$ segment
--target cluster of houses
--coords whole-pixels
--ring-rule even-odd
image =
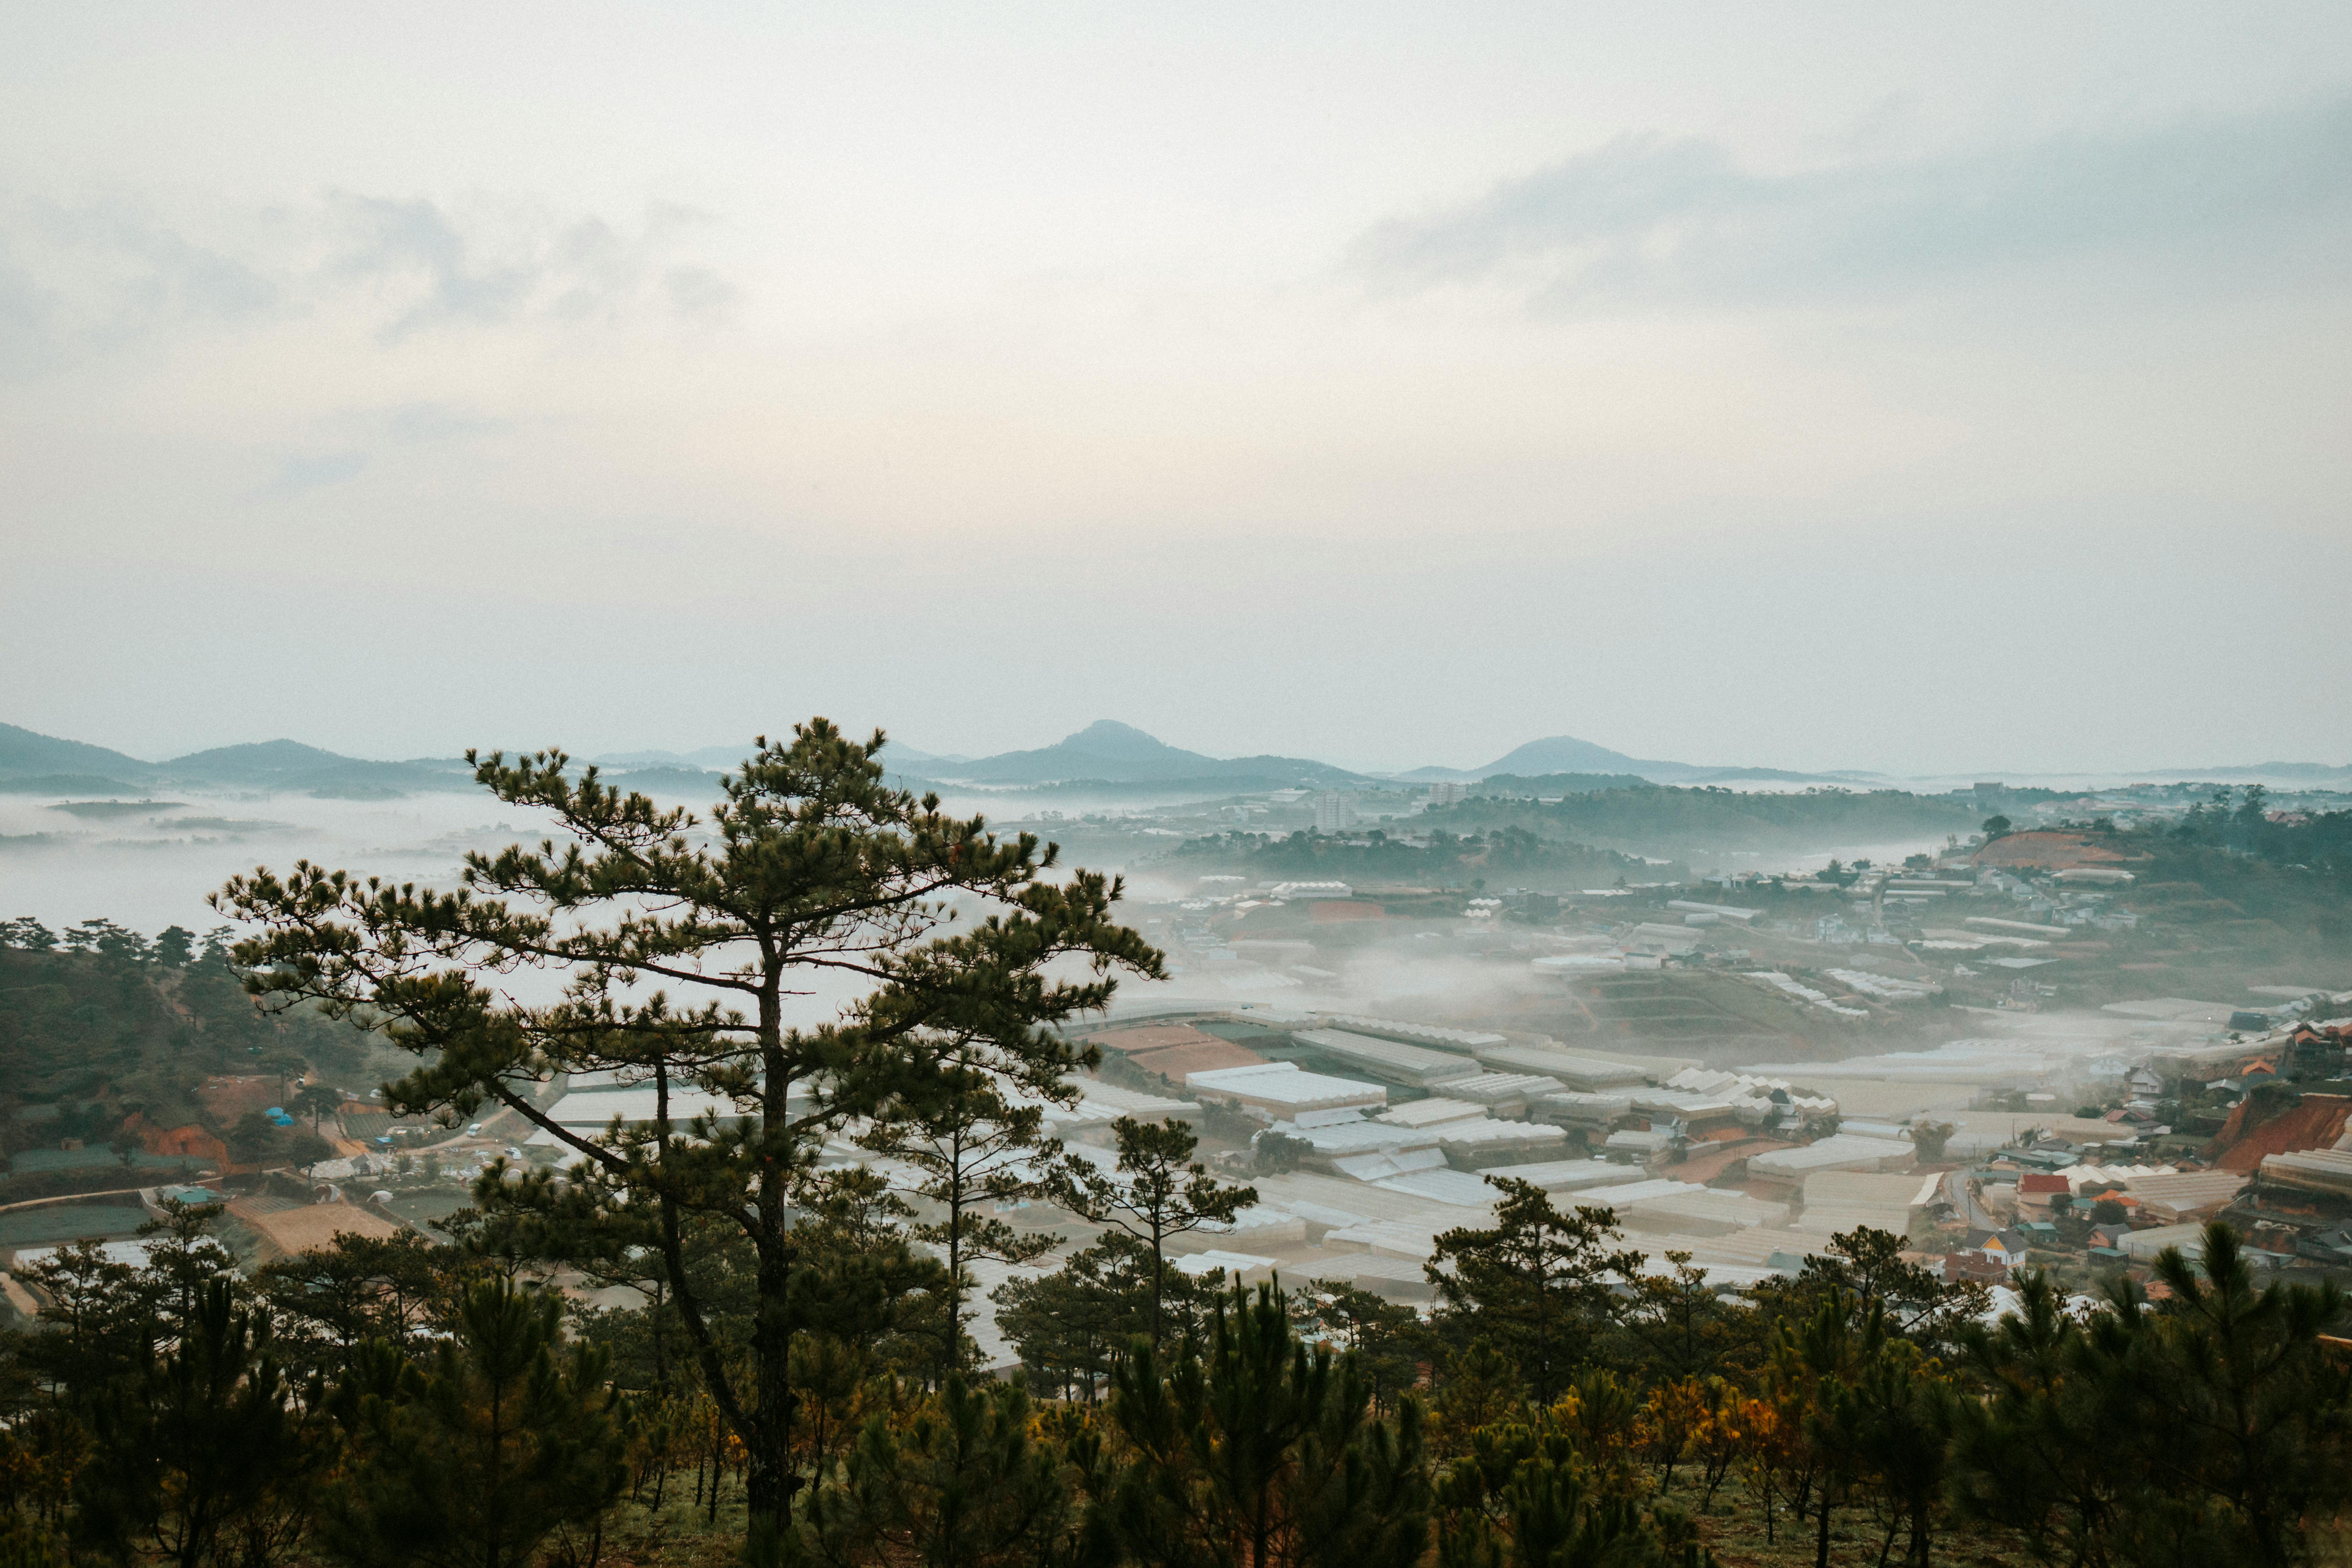
[[[1248,1117],[1289,1156],[1279,1171],[1255,1164],[1258,1207],[1200,1245],[1243,1277],[1341,1278],[1404,1300],[1426,1299],[1435,1236],[1483,1221],[1499,1197],[1490,1175],[1528,1180],[1565,1205],[1611,1208],[1633,1245],[1654,1259],[1680,1251],[1726,1289],[1798,1270],[1838,1235],[1865,1225],[1907,1237],[1947,1277],[2004,1284],[2020,1266],[2056,1264],[2086,1282],[2115,1268],[2144,1271],[2168,1246],[2194,1247],[2203,1222],[2220,1215],[2240,1223],[2259,1259],[2308,1267],[2352,1238],[2352,1133],[2323,1114],[2286,1149],[2224,1163],[2181,1152],[2160,1117],[2189,1085],[2254,1101],[2285,1048],[2269,1035],[2247,1038],[2167,1002],[2153,1017],[2022,1021],[2025,1031],[1846,1062],[1769,1064],[1732,1072],[1672,1058],[1610,1054],[1520,1037],[1344,1014],[1258,1008],[1131,1016],[1094,1037],[1110,1057],[1163,1084],[1171,1105],[1214,1105]],[[2294,1228],[2248,1207],[2294,1184],[2346,1195],[2342,1220]],[[2090,1096],[2114,1109],[2077,1112]]]
[[[1996,1034],[1878,1056],[1718,1068],[1688,1058],[1569,1047],[1540,1037],[1331,1011],[1226,1004],[1136,1005],[1093,1031],[1104,1067],[1069,1079],[1064,1098],[1032,1100],[1069,1154],[1113,1169],[1113,1125],[1119,1118],[1192,1120],[1258,1193],[1255,1205],[1174,1244],[1179,1268],[1243,1279],[1340,1279],[1403,1301],[1428,1301],[1438,1237],[1490,1223],[1502,1195],[1494,1176],[1532,1183],[1563,1205],[1607,1208],[1655,1268],[1682,1253],[1719,1289],[1738,1289],[1800,1270],[1839,1236],[1865,1226],[1905,1237],[1948,1278],[2004,1284],[2018,1267],[2055,1262],[2087,1280],[2113,1268],[2145,1269],[2167,1246],[2194,1246],[2201,1223],[2220,1215],[2242,1228],[2256,1256],[2284,1268],[2352,1265],[2352,1096],[2268,1091],[2286,1073],[2343,1052],[2352,1020],[2232,1032],[2203,1005],[2163,999],[2087,1018],[2020,1017]],[[583,1136],[641,1124],[656,1113],[654,1090],[608,1072],[573,1077],[551,1095],[549,1119]],[[373,1152],[318,1170],[314,1206],[369,1210],[392,1153]],[[1038,1204],[1013,1222],[1066,1233],[1065,1246],[1033,1265],[978,1265],[976,1300],[1010,1279],[1055,1268],[1086,1228]],[[2163,1121],[2190,1090],[2233,1107],[2221,1136],[2190,1156]],[[842,1137],[824,1157],[875,1168],[912,1189],[922,1177]],[[727,1119],[744,1109],[701,1092],[671,1097],[671,1116]],[[299,1246],[301,1216],[256,1211],[250,1222]],[[1013,1353],[983,1314],[975,1332],[991,1364],[1010,1365]]]
[[[2352,1020],[2297,1023],[2228,1042],[2221,1054],[2236,1057],[2230,1071],[2212,1079],[2213,1051],[2179,1053],[2130,1068],[2124,1082],[2130,1100],[2105,1120],[2142,1123],[2156,1103],[2201,1091],[2229,1107],[2216,1135],[2189,1153],[2156,1163],[2144,1158],[2102,1162],[2104,1150],[2142,1142],[2135,1137],[2112,1144],[2060,1136],[2037,1137],[1976,1166],[1953,1189],[1970,1224],[1964,1243],[1947,1258],[1948,1275],[1990,1279],[2025,1263],[2077,1260],[2090,1271],[2142,1270],[2168,1247],[2194,1252],[2205,1224],[2218,1217],[2231,1225],[2253,1262],[2282,1269],[2352,1267],[2352,1095],[2301,1088],[2283,1074],[2282,1065],[2318,1068],[2335,1088]]]

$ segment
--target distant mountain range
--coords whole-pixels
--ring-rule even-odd
[[[1491,776],[1629,775],[1661,784],[1761,783],[1887,784],[1884,775],[1854,772],[1808,773],[1638,759],[1572,736],[1531,741],[1479,768],[1424,767],[1396,774],[1363,774],[1307,758],[1265,754],[1226,759],[1173,747],[1132,726],[1105,719],[1050,746],[975,758],[924,752],[892,742],[885,756],[902,784],[962,784],[1010,789],[1106,785],[1131,795],[1208,795],[1476,780]],[[280,792],[359,798],[473,788],[470,769],[458,758],[364,761],[286,740],[227,746],[153,763],[101,747],[0,723],[0,791],[99,795],[170,786]],[[749,743],[687,752],[645,751],[611,753],[593,759],[613,777],[651,790],[697,791],[749,753]],[[2272,762],[2255,765],[2140,773],[2145,779],[2266,779],[2314,788],[2352,788],[2352,767]]]
[[[0,723],[0,788],[17,793],[99,793],[173,785],[379,798],[423,791],[471,787],[471,771],[457,758],[395,762],[354,759],[287,740],[218,748],[152,763],[108,749]]]

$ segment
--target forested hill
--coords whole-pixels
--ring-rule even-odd
[[[1550,839],[1654,856],[1726,848],[1827,849],[1975,832],[1982,816],[1972,804],[1955,797],[1920,795],[1896,790],[1854,791],[1822,787],[1797,793],[1746,793],[1720,787],[1644,785],[1565,793],[1561,798],[1475,797],[1450,806],[1431,808],[1415,826],[1463,835],[1514,827]]]
[[[5,1097],[0,1136],[9,1151],[69,1137],[102,1142],[134,1111],[164,1127],[205,1121],[196,1086],[215,1074],[276,1070],[297,1075],[306,1064],[353,1082],[365,1068],[361,1035],[307,1010],[266,1016],[245,991],[218,942],[205,945],[176,926],[152,941],[104,921],[92,921],[59,935],[27,919],[0,922],[0,1090]]]
[[[2153,824],[2120,833],[2091,827],[2080,837],[2113,851],[2137,879],[2122,900],[2138,914],[2145,929],[2184,955],[2202,955],[2216,964],[2301,962],[2329,974],[2352,959],[2352,812],[2270,814],[2260,788],[2238,796],[2220,792],[2219,804],[2199,805],[2179,822]]]
[[[2238,791],[2218,787],[2210,800],[2192,806],[2177,823],[2144,828],[2135,837],[2154,845],[2200,846],[2288,868],[2305,868],[2339,877],[2352,877],[2352,811],[2272,811],[2266,791],[2259,784]]]

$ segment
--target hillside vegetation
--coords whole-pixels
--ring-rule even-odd
[[[1654,880],[1681,872],[1679,868],[1651,864],[1635,856],[1546,838],[1520,826],[1457,836],[1443,830],[1431,833],[1425,845],[1412,844],[1375,830],[1364,837],[1323,836],[1302,831],[1284,837],[1236,832],[1189,840],[1173,850],[1174,856],[1204,869],[1223,869],[1276,880],[1338,880],[1354,883],[1466,888],[1512,885],[1553,891],[1607,886],[1627,879]]]
[[[1714,786],[1645,785],[1577,790],[1559,799],[1537,798],[1555,792],[1542,787],[1524,796],[1475,796],[1454,805],[1432,808],[1422,820],[1432,829],[1462,834],[1514,827],[1549,839],[1654,856],[1738,847],[1799,849],[1938,838],[1975,832],[1981,818],[1972,803],[1891,790],[1856,791],[1820,787],[1797,793],[1747,793]]]
[[[29,919],[0,923],[0,1150],[11,1154],[70,1140],[103,1144],[133,1114],[160,1128],[195,1124],[222,1136],[234,1130],[213,1125],[196,1089],[207,1078],[228,1073],[278,1072],[291,1078],[310,1067],[341,1081],[358,1083],[368,1070],[362,1036],[304,1008],[266,1015],[247,993],[220,942],[203,943],[177,926],[151,940],[105,921],[89,921],[61,935]]]
[[[1635,789],[1650,787],[1653,782],[1639,774],[1565,773],[1537,775],[1493,774],[1469,787],[1470,798],[1524,798],[1547,797],[1613,789]]]
[[[175,1209],[143,1268],[74,1247],[28,1271],[47,1303],[33,1331],[0,1332],[0,1546],[12,1568],[145,1561],[208,1568],[446,1566],[835,1568],[1553,1568],[1995,1564],[2027,1559],[2124,1568],[2326,1561],[2348,1483],[2346,1370],[2329,1347],[2346,1304],[2333,1286],[2258,1280],[2226,1226],[2158,1262],[2161,1301],[2124,1282],[2097,1302],[2066,1301],[2043,1273],[2021,1278],[2017,1312],[1988,1328],[1981,1287],[1944,1284],[1906,1259],[1901,1237],[1865,1229],[1840,1236],[1798,1276],[1727,1294],[1686,1265],[1643,1274],[1606,1209],[1559,1210],[1536,1187],[1508,1183],[1491,1222],[1442,1235],[1431,1315],[1334,1280],[1246,1290],[1088,1252],[1004,1302],[1026,1365],[1010,1381],[974,1375],[967,1345],[941,1356],[938,1267],[919,1268],[887,1214],[853,1202],[814,1215],[798,1385],[788,1505],[759,1509],[708,1366],[676,1351],[682,1326],[647,1280],[645,1306],[582,1309],[479,1226],[457,1247],[349,1236],[244,1275],[207,1230],[218,1209]],[[703,1229],[693,1261],[722,1338],[737,1342],[759,1302],[744,1238]],[[625,1259],[580,1260],[593,1279],[628,1279]]]

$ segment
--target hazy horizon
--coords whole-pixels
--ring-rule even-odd
[[[2149,783],[2168,782],[2217,770],[2238,770],[2266,764],[2352,766],[2340,752],[2325,756],[2218,758],[2106,768],[2005,769],[1992,764],[1909,774],[1848,762],[1817,771],[1868,774],[1895,782],[1926,784],[1980,777],[2109,779],[2128,777]],[[1286,755],[1327,763],[1373,777],[1396,777],[1425,768],[1449,768],[1471,773],[1507,758],[1513,746],[1500,757],[1423,759],[1419,762],[1353,764],[1293,749],[1251,753],[1213,746],[1180,748],[1222,760],[1261,754]],[[755,737],[749,736],[732,747],[726,742],[675,747],[614,745],[602,748],[567,747],[568,753],[582,762],[604,763],[644,756],[667,756],[714,770],[727,764],[715,754],[749,755]],[[1076,739],[1081,726],[1041,741],[990,746],[971,753],[929,748],[888,731],[886,756],[919,755],[950,760],[941,776],[953,778],[952,758],[970,760],[1048,747],[1065,739]],[[442,761],[462,756],[467,750],[504,750],[509,755],[564,744],[559,737],[535,743],[467,742],[436,751],[396,752],[381,748],[341,753],[372,762]],[[316,745],[300,735],[282,733],[232,739],[175,753],[111,744],[107,748],[144,763],[160,763],[213,750],[289,741],[301,745]],[[1705,756],[1641,759],[1729,769],[1753,768],[1763,772],[1796,772],[1768,760]],[[1021,793],[1034,785],[1007,782],[972,786],[974,794]],[[789,733],[790,722],[763,730],[772,739]],[[849,725],[847,731],[862,740],[870,731]],[[1558,737],[1528,736],[1519,745]],[[55,739],[87,741],[83,735],[58,735]],[[1587,735],[1571,738],[1607,745]]]
[[[0,26],[0,439],[10,454],[0,620],[7,721],[150,757],[283,735],[352,755],[446,755],[472,743],[690,751],[819,713],[939,752],[1040,747],[1106,715],[1212,755],[1287,752],[1366,772],[1482,763],[1532,738],[1571,733],[1637,757],[1913,777],[2346,761],[2352,650],[2308,625],[2348,593],[2346,241],[2352,238],[2352,13],[2305,4],[2232,16],[2195,7],[1593,11],[901,7],[801,19],[746,5],[343,11],[268,5],[14,12]]]

